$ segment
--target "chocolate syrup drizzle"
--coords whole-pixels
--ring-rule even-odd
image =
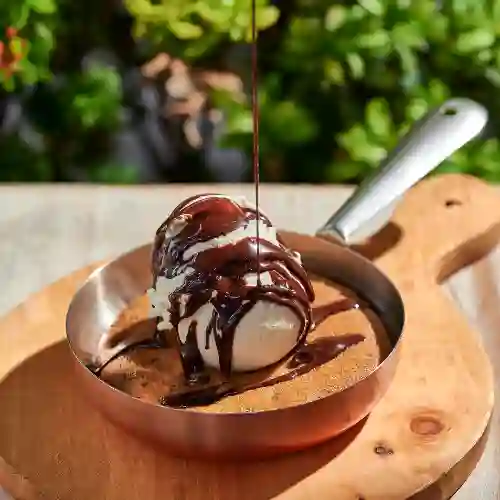
[[[256,1],[252,0],[252,100],[253,122],[253,171],[255,191],[255,208],[241,205],[227,196],[212,194],[204,194],[191,197],[178,205],[156,233],[152,257],[153,288],[161,277],[169,279],[185,274],[182,284],[169,295],[170,321],[177,333],[178,345],[186,383],[190,390],[172,394],[162,399],[161,404],[174,407],[202,406],[214,403],[225,397],[291,380],[333,359],[350,347],[364,340],[364,335],[353,334],[317,339],[309,344],[305,342],[307,334],[329,316],[359,306],[348,298],[312,310],[311,305],[315,297],[312,285],[296,254],[287,248],[278,237],[276,244],[261,238],[261,224],[271,228],[271,221],[259,211],[259,113],[257,89],[257,50]],[[238,384],[231,382],[233,343],[238,324],[258,301],[273,302],[290,308],[301,321],[295,349],[289,355],[285,373],[256,383]],[[191,321],[185,341],[181,341],[178,334],[179,323],[184,319],[191,318],[200,308],[209,303],[213,306],[212,317],[205,330],[205,350],[214,342],[218,352],[220,369],[227,381],[215,386],[207,386],[211,379],[204,366],[197,339],[198,322]],[[186,256],[190,249],[247,226],[255,220],[256,233],[231,244],[192,252],[192,256]],[[134,348],[168,348],[161,340],[161,334],[157,331],[151,341],[136,342],[115,354],[99,366],[88,367],[97,375],[114,359]],[[244,277],[249,274],[256,274],[256,284],[249,283]],[[269,273],[272,284],[262,284],[263,273]]]
[[[199,195],[187,199],[177,207],[157,231],[153,255],[153,274],[155,287],[161,277],[172,279],[185,273],[185,277],[181,285],[170,294],[170,322],[177,331],[180,321],[191,317],[203,306],[210,303],[213,307],[212,317],[205,330],[205,349],[213,342],[218,350],[220,370],[227,377],[231,375],[234,337],[239,323],[258,301],[273,302],[290,308],[300,320],[300,327],[296,343],[301,343],[312,327],[312,317],[311,304],[314,300],[314,291],[310,281],[296,254],[279,242],[275,243],[250,235],[226,245],[195,251],[194,247],[237,230],[246,228],[250,222],[259,219],[260,223],[271,227],[270,221],[254,209],[237,204],[234,200],[222,195]],[[190,378],[204,366],[197,343],[196,324],[191,323],[186,340],[180,343],[181,355],[186,379]],[[269,273],[272,284],[252,283],[245,279],[247,275],[260,273]],[[170,231],[175,225],[180,228],[183,220],[185,225],[175,236]],[[185,258],[186,253],[193,248],[192,256]],[[257,256],[257,247],[261,250]]]
[[[252,33],[252,100],[253,122],[253,170],[255,190],[255,209],[240,205],[226,196],[215,195],[200,195],[190,198],[179,205],[157,231],[153,256],[153,272],[155,285],[160,277],[171,279],[192,268],[182,285],[170,295],[170,321],[175,330],[183,319],[190,318],[205,304],[212,303],[213,313],[205,332],[205,350],[214,342],[218,352],[220,370],[224,376],[229,377],[232,369],[233,346],[236,329],[243,317],[250,312],[258,301],[274,302],[290,308],[301,321],[297,342],[301,345],[312,326],[311,304],[314,300],[314,291],[307,275],[296,255],[279,242],[273,243],[260,237],[261,223],[271,228],[271,223],[259,210],[260,177],[259,172],[259,132],[257,32],[256,21],[256,1],[252,0],[251,7]],[[203,368],[202,358],[197,344],[196,325],[191,324],[185,343],[180,342],[180,349],[185,376],[189,379]],[[189,259],[185,258],[186,251],[198,245],[240,229],[246,229],[251,221],[255,221],[256,232],[255,237],[246,237],[233,244],[198,251]],[[179,228],[183,222],[184,226],[176,235],[167,235],[175,223]],[[262,285],[262,273],[269,273],[272,284]],[[244,279],[247,274],[256,274],[256,284],[250,284]]]

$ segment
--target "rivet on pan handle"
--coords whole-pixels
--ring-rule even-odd
[[[397,202],[406,191],[450,156],[482,131],[488,121],[488,113],[484,107],[470,99],[456,98],[447,101],[415,124],[410,131],[387,157],[376,172],[358,187],[354,193],[326,223],[323,227],[317,231],[317,235],[338,240],[347,244],[359,243],[375,233],[387,223]]]

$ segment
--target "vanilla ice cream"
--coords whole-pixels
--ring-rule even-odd
[[[255,207],[242,198],[232,198],[222,195],[208,194],[191,197],[179,205],[157,231],[153,254],[154,287],[148,291],[154,316],[159,317],[158,330],[176,329],[181,347],[181,354],[191,358],[190,364],[203,364],[220,370],[227,375],[232,371],[252,371],[271,365],[288,355],[312,328],[311,309],[314,293],[298,253],[291,251],[283,245],[267,217],[260,211],[258,221]],[[257,222],[259,226],[259,249],[257,249]]]

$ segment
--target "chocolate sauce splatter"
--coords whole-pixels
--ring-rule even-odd
[[[180,393],[176,393],[163,397],[159,402],[164,406],[183,408],[205,406],[215,403],[226,397],[241,394],[245,392],[286,382],[305,374],[318,367],[325,364],[334,359],[351,347],[363,341],[365,337],[360,334],[347,334],[336,336],[320,338],[300,347],[286,365],[287,372],[258,383],[242,384],[238,385],[228,381],[216,386],[203,387]]]

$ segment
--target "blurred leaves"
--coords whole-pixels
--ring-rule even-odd
[[[498,2],[442,0],[438,5],[434,0],[407,1],[403,0],[359,0],[350,4],[303,0],[297,9],[292,11],[279,51],[274,56],[271,72],[261,83],[261,95],[266,95],[261,130],[261,140],[265,146],[262,164],[265,169],[267,155],[274,160],[278,156],[283,163],[284,180],[309,180],[298,173],[305,160],[313,166],[308,178],[335,182],[359,182],[374,169],[416,120],[451,96],[468,96],[486,104],[491,112],[497,133],[500,122],[500,105],[494,97],[500,84],[500,8]],[[479,140],[464,148],[441,167],[441,171],[461,171],[493,180],[500,179],[500,150],[497,137]],[[269,82],[278,80],[289,83],[276,91],[268,90]],[[232,132],[229,126],[225,134],[230,137]]]
[[[57,0],[5,0],[0,3],[0,42],[2,49],[0,56],[0,60],[3,71],[0,72],[0,86],[9,91],[13,91],[17,88],[51,78],[49,67],[51,54],[54,47],[53,32],[58,22],[58,9]]]
[[[121,165],[110,163],[105,163],[103,164],[99,164],[93,165],[87,169],[88,177],[90,182],[113,184],[133,184],[138,182],[137,170],[133,166]]]
[[[159,0],[125,0],[127,7],[135,19],[135,36],[140,37],[150,37],[160,46],[169,44],[169,52],[172,53],[173,46],[177,48],[176,55],[185,59],[190,59],[201,55],[212,46],[225,40],[236,42],[251,41],[251,3],[247,0]],[[262,30],[274,25],[279,16],[279,10],[267,0],[256,0],[256,22],[258,30]]]
[[[57,8],[55,0],[29,0],[26,2],[33,11],[42,14],[51,14],[55,12]]]
[[[112,128],[118,124],[122,95],[121,80],[119,74],[112,68],[93,63],[74,83],[73,94],[70,104],[70,113],[74,121],[83,129],[87,129],[98,126],[102,128]]]
[[[259,81],[261,160],[263,178],[287,181],[359,182],[369,174],[417,119],[452,96],[469,97],[487,105],[492,119],[488,135],[463,148],[440,167],[441,171],[463,172],[500,182],[500,102],[495,98],[500,88],[500,3],[487,0],[355,0],[351,2],[324,0],[300,0],[276,3],[269,0],[256,0],[261,69]],[[213,65],[228,70],[229,51],[250,41],[251,3],[247,0],[124,0],[132,16],[135,40],[148,42],[149,56],[164,51],[194,66],[211,69]],[[62,14],[65,0],[6,0],[0,4],[0,40],[4,47],[1,57],[0,86],[7,92],[18,93],[30,86],[42,89],[52,78],[51,69],[62,47],[61,34],[82,33],[77,20]],[[122,99],[122,80],[118,71],[102,65],[92,65],[83,70],[79,65],[64,75],[64,82],[51,99],[51,116],[40,116],[37,125],[50,149],[56,151],[55,143],[64,146],[59,158],[73,158],[92,144],[97,130],[111,133],[119,128]],[[251,156],[252,116],[249,97],[216,90],[210,100],[223,114],[223,124],[216,130],[220,146],[240,147]],[[90,179],[100,182],[134,182],[130,168],[109,163],[87,162]],[[46,161],[30,160],[31,166],[19,177],[50,178]],[[247,88],[249,62],[239,57],[241,75]],[[93,29],[104,32],[108,27],[97,18]],[[30,157],[18,146],[13,157],[21,159]]]

